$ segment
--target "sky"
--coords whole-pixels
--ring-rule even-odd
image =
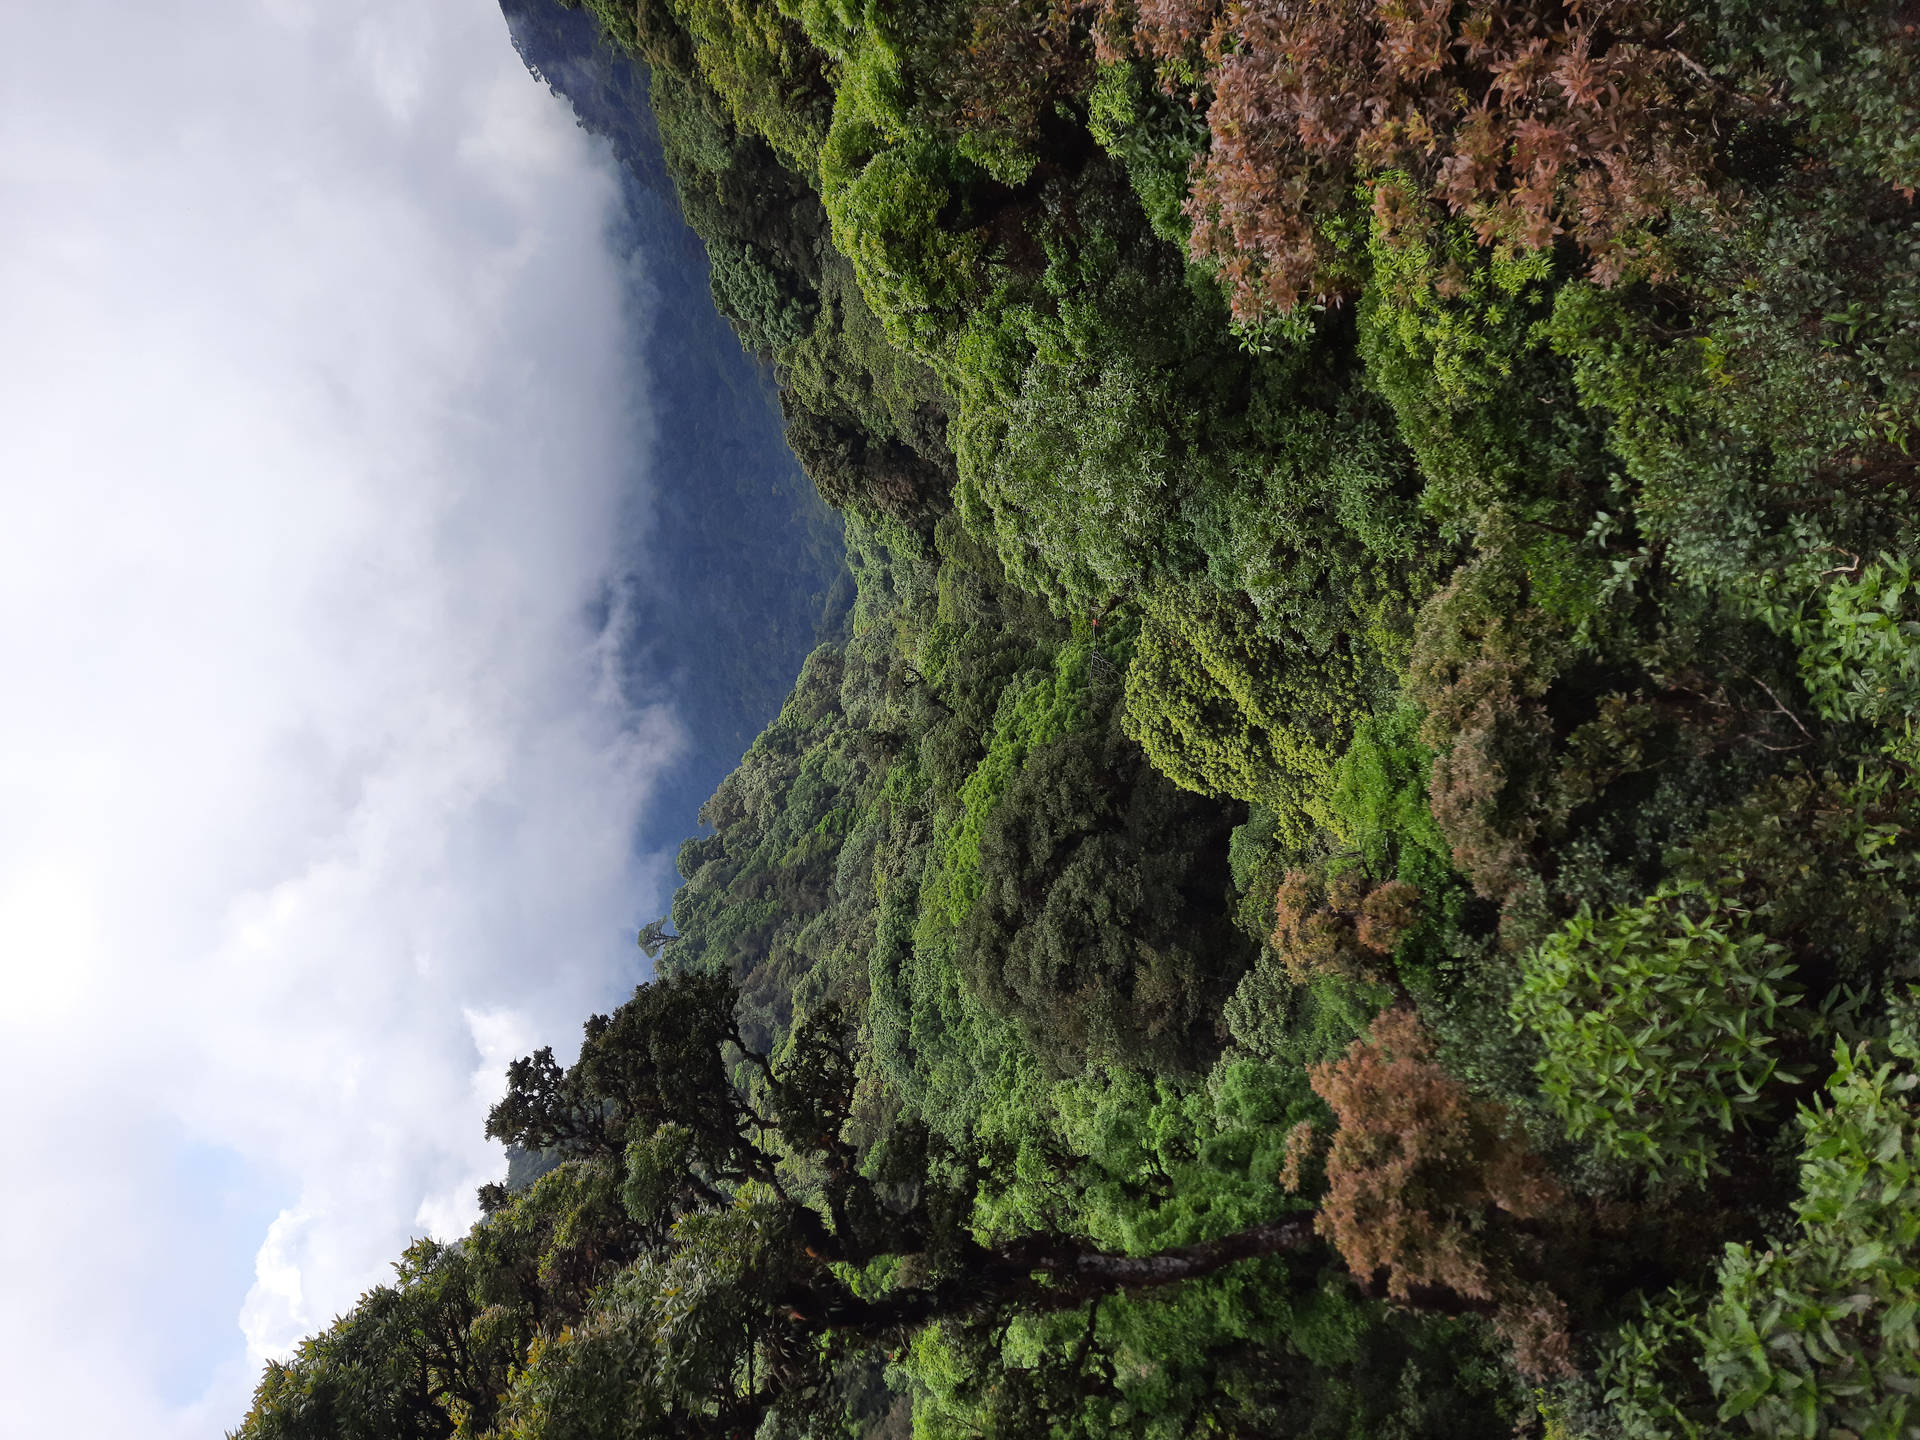
[[[604,583],[645,515],[630,479],[659,418],[636,410],[630,258],[611,250],[612,163],[519,63],[493,0],[70,0],[7,7],[13,61],[0,101],[0,1089],[6,1107],[0,1221],[0,1373],[10,1434],[214,1437],[238,1423],[261,1363],[352,1304],[413,1234],[459,1234],[501,1158],[481,1132],[507,1060],[541,1043],[577,1044],[579,1020],[640,978],[633,928],[661,909],[666,862],[631,852],[654,783],[685,746],[670,707],[627,708],[610,680],[612,641],[596,629]]]

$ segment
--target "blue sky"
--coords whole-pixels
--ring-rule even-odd
[[[656,419],[637,407],[623,265],[605,239],[616,190],[605,158],[519,63],[493,0],[75,0],[11,13],[14,64],[0,106],[0,643],[0,1092],[8,1096],[8,1185],[0,1190],[0,1369],[18,1434],[215,1436],[237,1421],[261,1360],[349,1306],[412,1234],[464,1229],[475,1185],[498,1169],[480,1126],[506,1060],[540,1042],[571,1043],[580,1017],[637,978],[632,926],[660,911],[667,861],[630,852],[654,782],[685,748],[671,708],[623,705],[593,612],[634,514],[632,478]]]

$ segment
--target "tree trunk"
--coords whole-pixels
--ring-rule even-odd
[[[817,1319],[827,1326],[877,1334],[909,1329],[940,1318],[983,1315],[1007,1307],[1038,1313],[1073,1308],[1115,1291],[1158,1287],[1205,1276],[1239,1261],[1318,1248],[1311,1215],[1296,1215],[1202,1242],[1139,1257],[1076,1249],[1037,1237],[996,1250],[980,1249],[962,1274],[933,1287],[901,1291],[867,1301],[845,1295],[797,1297],[790,1308],[797,1319]]]

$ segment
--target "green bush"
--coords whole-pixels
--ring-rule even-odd
[[[1346,846],[1359,852],[1370,869],[1380,875],[1394,874],[1417,883],[1449,868],[1447,842],[1434,819],[1427,796],[1434,755],[1419,739],[1421,716],[1416,708],[1404,704],[1387,714],[1366,717],[1357,725],[1349,748],[1334,765],[1329,803],[1333,831]]]
[[[1143,66],[1122,60],[1102,67],[1089,98],[1088,129],[1104,149],[1123,165],[1156,235],[1184,250],[1190,238],[1191,224],[1183,209],[1192,162],[1206,149],[1207,131],[1204,118],[1157,88]]]
[[[753,348],[774,352],[798,342],[810,332],[813,307],[786,292],[778,275],[762,262],[751,244],[734,244],[718,237],[708,242],[712,290],[719,309],[732,319]]]
[[[1065,1075],[1091,1059],[1182,1068],[1196,1064],[1213,1046],[1211,1020],[1252,958],[1226,913],[1229,835],[1241,814],[1182,791],[1148,766],[1138,749],[1111,731],[1073,730],[1030,751],[978,834],[979,893],[954,941],[954,963],[986,1008],[1016,1023],[1043,1063]]]
[[[1710,1407],[1701,1391],[1699,1369],[1701,1334],[1696,1315],[1698,1296],[1674,1291],[1657,1302],[1643,1299],[1638,1319],[1622,1327],[1601,1350],[1596,1373],[1609,1418],[1623,1440],[1702,1440],[1704,1418]]]
[[[1768,577],[1751,605],[1757,616],[1797,646],[1802,681],[1816,709],[1827,719],[1884,725],[1910,719],[1920,708],[1920,592],[1910,560],[1884,554],[1875,561],[1841,565],[1831,545],[1805,561]]]
[[[1298,844],[1322,821],[1333,764],[1360,713],[1361,664],[1341,648],[1324,655],[1300,654],[1262,634],[1249,608],[1204,586],[1159,589],[1147,599],[1147,615],[1126,680],[1125,727],[1163,773],[1185,788],[1204,794],[1236,797],[1272,810],[1281,840]]]
[[[1564,628],[1534,603],[1526,570],[1502,534],[1482,533],[1487,547],[1426,602],[1417,621],[1406,685],[1407,697],[1426,711],[1419,740],[1436,752],[1429,791],[1432,814],[1457,866],[1483,898],[1503,901],[1533,869],[1536,843],[1552,836],[1557,822],[1553,759],[1554,728],[1544,700],[1565,663],[1568,647]]]
[[[1920,834],[1914,796],[1895,767],[1873,762],[1848,768],[1770,777],[1734,803],[1711,812],[1705,824],[1666,858],[1674,875],[1702,882],[1748,911],[1750,923],[1809,958],[1815,971],[1805,979],[1812,989],[1834,980],[1852,986],[1874,986],[1889,968],[1902,964],[1920,940],[1920,920],[1912,901],[1920,882]]]
[[[1865,0],[1838,0],[1802,7],[1783,7],[1760,0],[1734,0],[1715,11],[1717,37],[1726,46],[1729,68],[1748,68],[1790,81],[1785,89],[1808,131],[1808,146],[1910,195],[1920,182],[1920,134],[1912,122],[1920,97],[1920,56],[1912,42],[1912,22],[1901,11]]]
[[[1920,371],[1920,227],[1909,204],[1886,205],[1885,191],[1829,171],[1817,182],[1751,195],[1734,227],[1702,215],[1675,214],[1672,236],[1698,320],[1675,327],[1675,294],[1650,287],[1597,288],[1580,282],[1560,289],[1547,330],[1555,351],[1571,362],[1580,407],[1609,417],[1608,441],[1633,485],[1633,518],[1641,534],[1658,543],[1661,563],[1674,577],[1703,586],[1737,587],[1773,555],[1796,522],[1815,516],[1831,539],[1863,553],[1898,544],[1898,525],[1911,509],[1891,499],[1908,483]]]
[[[995,535],[1008,575],[1024,588],[1044,595],[1064,614],[1076,609],[1098,610],[1110,596],[1126,593],[1166,555],[1177,532],[1186,458],[1195,445],[1193,420],[1164,378],[1120,355],[1094,360],[1073,356],[1033,362],[1020,377],[1018,392],[1004,408],[972,401],[954,432],[962,476],[959,502],[970,525]]]
[[[1023,675],[1003,690],[983,757],[959,788],[959,814],[937,835],[934,865],[930,868],[926,907],[949,926],[959,927],[981,892],[980,839],[983,827],[1025,759],[1034,749],[1087,724],[1092,717],[1089,691],[1089,646],[1069,643],[1056,655],[1053,675]]]
[[[1720,1419],[1740,1421],[1767,1440],[1853,1433],[1862,1440],[1909,1440],[1920,1426],[1920,1110],[1920,1035],[1912,1002],[1900,1009],[1882,1060],[1868,1044],[1838,1046],[1826,1103],[1802,1110],[1801,1196],[1794,1206],[1800,1233],[1794,1240],[1758,1251],[1747,1245],[1730,1245],[1719,1269],[1720,1290],[1705,1316],[1705,1371],[1721,1401]]]
[[[1216,588],[1246,593],[1268,632],[1324,648],[1343,635],[1362,637],[1384,653],[1403,656],[1415,607],[1443,572],[1450,557],[1418,510],[1418,476],[1382,405],[1356,390],[1341,395],[1330,412],[1311,408],[1285,386],[1266,382],[1255,388],[1247,435],[1238,438],[1231,471],[1182,502],[1182,518]]]
[[[1796,1003],[1779,985],[1794,970],[1780,946],[1743,926],[1744,913],[1704,886],[1672,881],[1641,902],[1598,918],[1586,907],[1531,954],[1510,1011],[1517,1022],[1537,1034],[1545,1052],[1537,1067],[1541,1085],[1575,1138],[1590,1137],[1602,1154],[1662,1174],[1677,1171],[1703,1181],[1715,1164],[1711,1127],[1731,1131],[1736,1117],[1754,1111],[1778,1066],[1770,1052],[1785,1008]]]
[[[825,74],[827,58],[814,48],[801,28],[775,4],[745,0],[672,0],[673,7],[694,43],[700,71],[712,89],[724,99],[741,128],[760,134],[794,169],[810,170],[827,130],[832,91]]]
[[[1849,1436],[1862,1440],[1911,1440],[1920,1417],[1920,1124],[1919,1007],[1912,996],[1895,1006],[1892,1033],[1884,1043],[1838,1044],[1825,1102],[1802,1109],[1801,1195],[1794,1205],[1799,1234],[1763,1249],[1730,1243],[1718,1269],[1716,1292],[1703,1309],[1684,1291],[1643,1303],[1641,1318],[1624,1327],[1602,1352],[1599,1373],[1610,1418],[1625,1440],[1690,1440],[1723,1433],[1728,1421],[1767,1440]]]
[[[1498,500],[1539,491],[1555,464],[1563,427],[1549,424],[1543,398],[1564,384],[1545,358],[1537,323],[1550,292],[1553,264],[1549,250],[1487,254],[1462,223],[1386,225],[1376,209],[1367,253],[1373,274],[1358,306],[1359,348],[1366,361],[1368,382],[1393,406],[1403,441],[1412,449],[1430,483],[1424,502],[1435,515],[1457,526]]]
[[[821,154],[822,197],[831,218],[835,243],[852,263],[867,301],[881,318],[892,342],[938,368],[971,310],[986,297],[985,243],[974,230],[947,217],[964,212],[967,193],[982,176],[953,149],[924,138],[893,146],[871,123],[838,119]]]

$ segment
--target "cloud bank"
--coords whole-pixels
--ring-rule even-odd
[[[352,1303],[412,1234],[463,1229],[476,1185],[500,1167],[480,1128],[506,1059],[540,1042],[570,1043],[580,1017],[638,977],[631,926],[656,910],[668,877],[631,853],[650,785],[683,744],[670,712],[621,703],[595,604],[637,517],[623,484],[652,421],[632,409],[630,277],[605,241],[616,188],[606,160],[518,62],[491,0],[80,0],[14,14],[15,63],[0,109],[0,674],[0,1085],[8,1099],[8,1183],[0,1189],[0,1367],[19,1434],[209,1436],[237,1423],[260,1362]]]

